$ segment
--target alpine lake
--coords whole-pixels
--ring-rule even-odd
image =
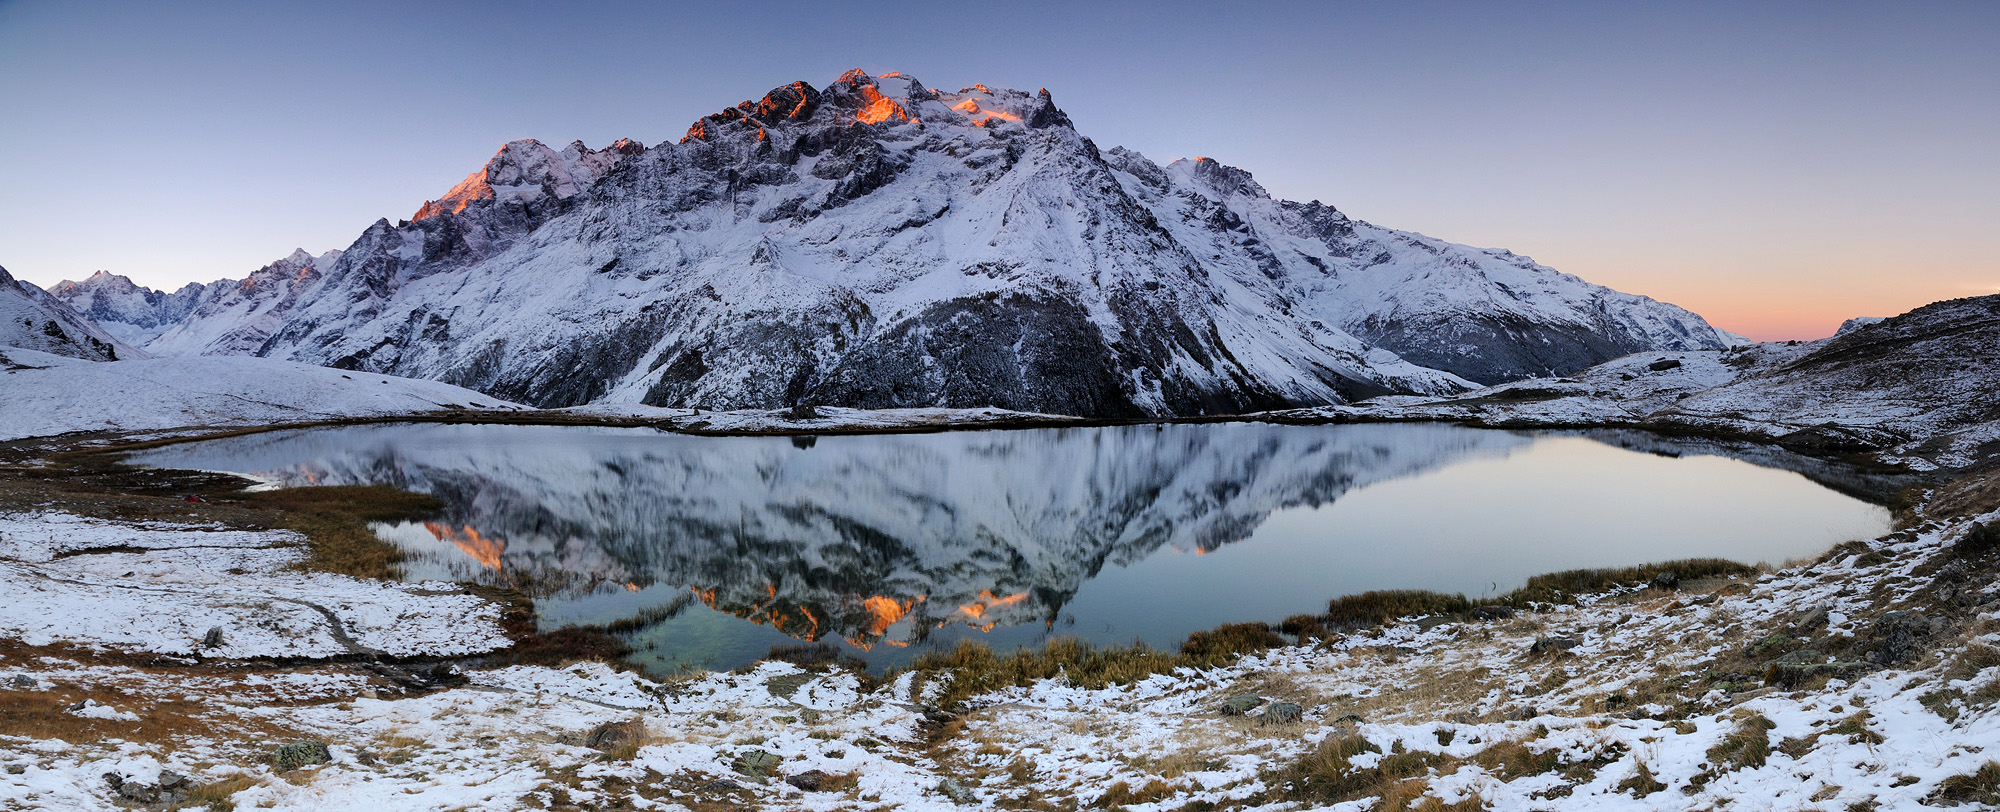
[[[1541,573],[1704,557],[1773,564],[1815,556],[1841,542],[1888,533],[1887,485],[1863,473],[1769,448],[1737,447],[1634,433],[1534,433],[1418,423],[1305,426],[1226,422],[864,435],[699,437],[644,428],[406,423],[286,430],[166,446],[132,454],[132,464],[239,473],[278,487],[380,483],[436,496],[446,507],[431,521],[376,525],[379,534],[408,552],[407,577],[507,585],[533,597],[541,627],[616,625],[649,670],[732,669],[765,657],[775,647],[822,641],[878,670],[911,662],[919,652],[981,639],[1001,652],[1063,636],[1172,649],[1194,630],[1324,611],[1329,598],[1378,589],[1423,589],[1494,597]]]

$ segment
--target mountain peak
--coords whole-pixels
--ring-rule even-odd
[[[411,219],[418,221],[449,214],[460,214],[483,201],[511,201],[526,205],[548,196],[563,200],[585,189],[620,159],[645,151],[643,144],[624,138],[601,150],[592,150],[579,139],[559,153],[533,138],[509,141],[498,150],[483,168],[472,173],[438,199],[426,202]]]

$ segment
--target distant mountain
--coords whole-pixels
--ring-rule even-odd
[[[68,305],[123,342],[137,346],[149,343],[165,331],[190,315],[208,287],[199,283],[191,283],[170,294],[137,285],[125,276],[99,271],[81,282],[63,281],[49,288],[47,292]]]
[[[148,356],[122,343],[59,299],[34,286],[16,280],[4,268],[0,268],[0,347],[15,347],[96,361]]]
[[[1561,375],[1636,350],[1722,348],[1726,337],[1684,309],[1587,283],[1505,251],[1471,248],[1352,220],[1328,205],[1274,200],[1245,172],[1202,157],[1162,166],[1128,149],[1102,150],[1078,132],[1049,96],[981,86],[938,92],[905,75],[850,72],[821,90],[800,81],[696,121],[679,143],[554,150],[532,140],[509,143],[483,168],[400,224],[378,221],[342,253],[282,260],[240,283],[212,284],[186,317],[148,344],[157,353],[245,353],[443,381],[544,407],[608,401],[708,408],[971,406],[1102,416],[1224,413],[1349,401],[1390,392],[1440,394],[1516,377]]]

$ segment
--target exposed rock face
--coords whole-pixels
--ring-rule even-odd
[[[487,165],[403,224],[377,223],[344,252],[315,259],[298,255],[264,270],[255,297],[215,284],[190,315],[154,343],[162,353],[248,353],[444,381],[547,407],[606,401],[712,408],[951,405],[1104,416],[1224,413],[1349,401],[1389,392],[1445,394],[1501,378],[1561,374],[1637,349],[1721,348],[1721,335],[1687,311],[1586,283],[1503,251],[1473,249],[1352,220],[1327,205],[1272,200],[1248,173],[1204,158],[1161,166],[1127,149],[1102,150],[1078,132],[1048,94],[975,87],[938,92],[907,76],[851,71],[820,90],[798,81],[696,121],[679,143],[552,150],[534,141],[511,142]]]
[[[31,285],[17,281],[4,268],[0,268],[0,346],[10,346],[96,361],[114,360],[121,358],[147,357],[144,353],[125,345],[59,299]]]

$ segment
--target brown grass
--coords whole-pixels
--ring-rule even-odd
[[[1228,665],[1243,655],[1287,644],[1267,623],[1230,624],[1191,635],[1178,652],[1157,651],[1139,642],[1129,646],[1100,647],[1073,637],[1058,637],[1039,647],[997,656],[985,643],[966,639],[950,652],[924,651],[911,667],[921,677],[934,673],[948,674],[952,678],[940,704],[949,706],[974,695],[1009,686],[1023,686],[1060,675],[1081,687],[1093,689],[1115,684],[1129,684],[1155,674],[1168,673],[1183,667],[1210,668]]]
[[[1659,573],[1671,571],[1682,581],[1713,577],[1748,577],[1758,574],[1755,567],[1724,559],[1696,558],[1653,563],[1624,568],[1582,569],[1557,572],[1530,577],[1524,586],[1502,597],[1498,602],[1518,607],[1533,603],[1564,603],[1573,600],[1575,596],[1606,591],[1615,587],[1650,583]]]
[[[371,522],[389,522],[416,519],[435,514],[443,505],[436,498],[378,485],[291,488],[240,494],[236,498],[245,506],[277,513],[273,526],[293,530],[307,536],[309,555],[302,568],[361,577],[391,579],[400,577],[404,555],[396,546],[379,538],[367,525]]]
[[[1471,610],[1474,604],[1462,595],[1441,593],[1424,590],[1378,590],[1332,599],[1322,622],[1331,626],[1370,626],[1409,616],[1462,614]]]
[[[237,808],[232,799],[235,794],[261,784],[260,780],[248,774],[238,774],[198,785],[188,792],[187,797],[179,804],[179,808],[198,808],[205,807],[214,812],[232,812]]]
[[[1927,801],[1940,802],[1951,805],[1968,804],[1980,804],[1989,807],[2000,804],[2000,761],[1989,760],[1972,773],[1945,778]]]

